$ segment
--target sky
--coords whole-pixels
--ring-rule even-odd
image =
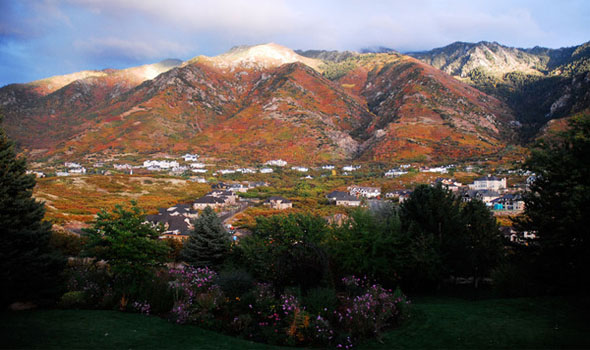
[[[295,49],[357,50],[383,46],[402,52],[426,50],[447,45],[456,41],[495,41],[507,46],[520,47],[540,46],[554,48],[578,45],[590,40],[590,0],[497,0],[491,1],[469,0],[382,0],[209,0],[0,0],[0,85],[27,82],[51,76],[86,70],[129,67],[175,58],[186,60],[199,55],[215,56],[237,45],[249,45],[273,42]]]

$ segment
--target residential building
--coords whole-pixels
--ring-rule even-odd
[[[381,189],[376,187],[370,187],[358,186],[354,185],[348,187],[349,194],[353,196],[361,196],[367,198],[376,198],[380,196],[381,194]]]
[[[326,195],[326,198],[332,203],[336,205],[343,206],[347,206],[356,207],[361,205],[361,201],[358,197],[352,196],[346,192],[338,191],[333,191]]]
[[[192,162],[197,161],[199,156],[196,154],[188,154],[188,153],[182,156],[185,162]]]
[[[469,188],[473,190],[489,190],[498,191],[506,188],[506,178],[500,178],[493,176],[489,175],[475,180],[474,183],[469,185]]]
[[[269,206],[273,209],[282,210],[290,208],[292,208],[292,202],[289,200],[283,197],[279,196],[272,196],[267,199],[263,204],[267,206]]]
[[[274,166],[283,167],[287,165],[287,162],[283,160],[279,159],[277,160],[270,160],[263,164],[265,165]]]

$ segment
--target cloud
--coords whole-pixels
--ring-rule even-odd
[[[590,2],[582,0],[499,0],[486,2],[467,0],[374,0],[366,3],[356,0],[215,0],[36,0],[0,1],[0,49],[6,61],[9,57],[22,57],[20,69],[14,65],[0,66],[3,83],[11,82],[9,77],[14,76],[15,81],[23,81],[24,72],[31,73],[30,62],[35,62],[35,68],[45,72],[44,76],[85,69],[122,68],[137,64],[152,63],[168,57],[187,59],[200,54],[217,55],[235,45],[274,42],[296,49],[323,49],[356,50],[366,47],[385,46],[402,51],[423,50],[443,46],[455,41],[497,41],[508,46],[529,47],[537,45],[555,47],[579,44],[590,39]]]
[[[171,41],[153,40],[146,41],[136,40],[130,40],[114,37],[109,37],[105,38],[91,38],[83,40],[76,40],[73,44],[74,48],[86,56],[92,56],[96,59],[105,59],[109,60],[116,59],[122,59],[130,61],[140,61],[160,56],[163,53],[170,53],[173,55],[186,55],[190,50],[180,44]]]

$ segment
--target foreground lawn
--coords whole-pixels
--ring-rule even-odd
[[[398,329],[387,333],[380,341],[373,341],[360,345],[361,349],[430,348],[590,348],[590,319],[587,306],[579,301],[574,302],[561,298],[495,299],[475,302],[448,298],[425,298],[415,302],[411,319]],[[203,330],[196,327],[175,325],[159,318],[111,311],[42,310],[0,314],[1,339],[0,348],[51,349],[249,349],[270,349],[274,347],[253,343]]]

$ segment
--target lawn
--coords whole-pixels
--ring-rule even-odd
[[[358,349],[427,348],[468,348],[472,349],[495,348],[590,348],[590,317],[587,312],[589,303],[561,298],[530,298],[471,301],[449,298],[421,298],[414,303],[412,317],[399,328],[388,333],[379,341],[375,340],[359,345]],[[159,318],[111,311],[42,310],[0,314],[2,334],[0,348],[85,349],[152,349],[270,349],[274,347],[253,343],[203,330],[196,327],[175,325]]]

